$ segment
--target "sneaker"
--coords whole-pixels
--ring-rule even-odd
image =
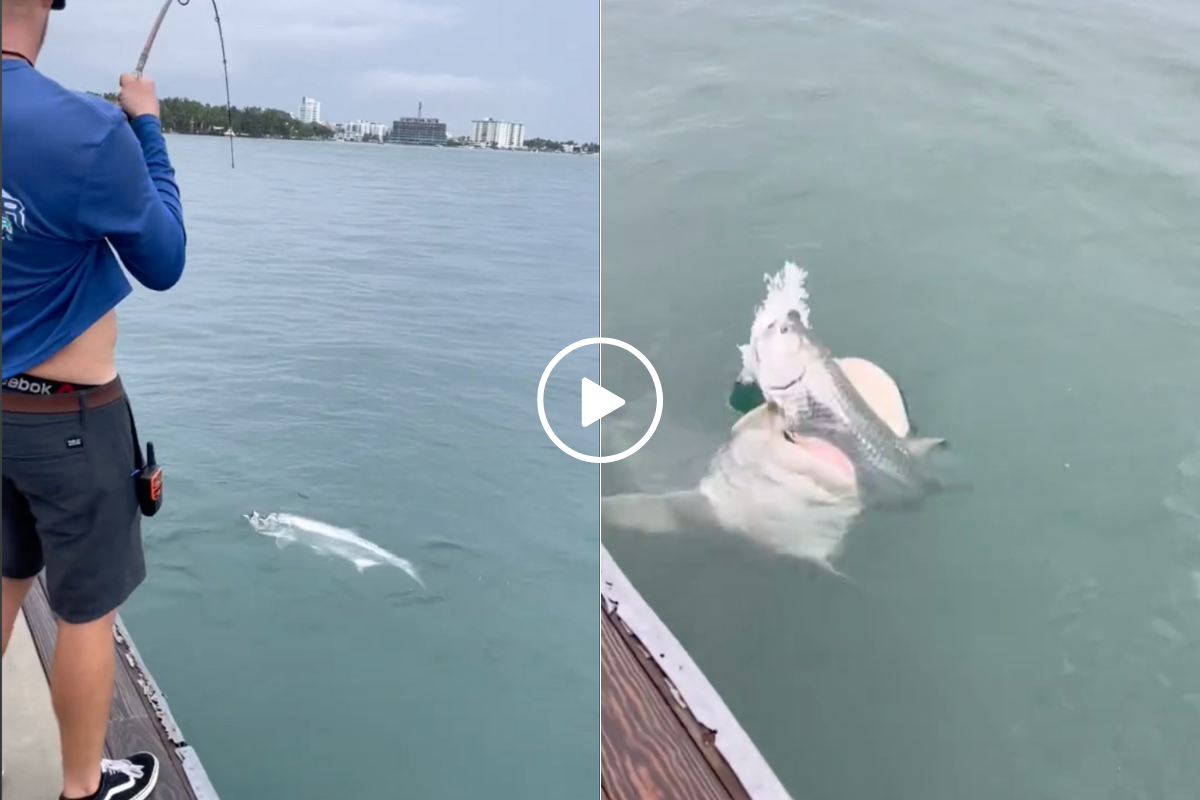
[[[101,765],[101,777],[100,786],[90,800],[144,800],[150,796],[156,786],[159,770],[158,760],[152,753],[141,752],[122,760],[102,760]]]

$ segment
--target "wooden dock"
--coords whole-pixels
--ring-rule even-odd
[[[105,746],[105,757],[118,759],[139,751],[153,752],[160,760],[160,774],[153,800],[219,800],[194,750],[187,743],[171,715],[165,699],[142,661],[124,625],[119,618],[113,630],[116,661],[115,686]],[[24,604],[24,616],[42,670],[40,679],[47,680],[56,640],[57,625],[48,605],[43,576],[38,578]],[[57,750],[58,744],[56,735],[54,741],[42,744]],[[18,770],[18,764],[7,764],[9,771]],[[27,800],[9,795],[5,800]],[[61,776],[54,776],[55,781],[61,781]]]
[[[601,694],[602,716],[601,743],[601,800],[791,800],[790,796],[694,662],[629,582],[603,546],[601,550]]]

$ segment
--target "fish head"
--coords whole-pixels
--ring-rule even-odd
[[[803,402],[812,379],[818,374],[825,355],[824,348],[815,340],[797,311],[792,311],[771,323],[751,342],[756,382],[768,401],[779,407],[788,408]]]

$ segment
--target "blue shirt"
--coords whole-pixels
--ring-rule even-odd
[[[2,299],[2,375],[4,380],[40,364],[59,352],[132,292],[121,265],[146,288],[161,291],[172,287],[180,278],[185,264],[186,238],[180,198],[158,119],[148,114],[129,121],[119,108],[102,98],[69,91],[18,59],[4,59],[3,63],[2,160],[0,175],[3,190]]]

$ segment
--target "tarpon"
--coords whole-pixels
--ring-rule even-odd
[[[360,572],[372,566],[387,564],[401,569],[420,585],[425,586],[416,569],[412,563],[361,537],[353,531],[301,516],[282,512],[262,515],[255,511],[243,515],[256,532],[274,538],[280,548],[292,542],[302,543],[317,553],[337,556],[353,563]]]
[[[856,471],[860,493],[867,502],[906,501],[943,484],[929,458],[930,452],[945,444],[945,439],[912,437],[899,434],[868,404],[827,348],[817,340],[795,311],[772,323],[753,343],[751,357],[755,364],[756,379],[766,401],[777,409],[783,418],[785,435],[790,438],[809,437],[827,441],[848,457]]]

